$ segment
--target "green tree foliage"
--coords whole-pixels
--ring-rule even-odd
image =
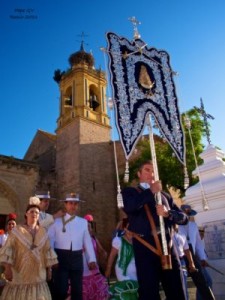
[[[163,188],[165,190],[172,187],[176,190],[179,190],[181,196],[185,193],[184,184],[184,167],[178,159],[170,146],[162,137],[160,138],[158,137],[155,141],[155,145],[159,177],[162,182]],[[185,134],[186,154],[186,163],[190,186],[194,184],[198,181],[198,178],[193,178],[192,173],[193,170],[196,169],[196,165],[190,136],[191,135],[198,166],[202,163],[202,159],[198,155],[203,152],[204,147],[201,141],[204,134],[204,124],[199,113],[198,113],[196,109],[192,109],[183,114],[182,113],[182,118],[183,126]],[[150,139],[146,138],[140,140],[137,146],[137,150],[139,151],[140,155],[138,158],[130,163],[130,181],[135,180],[138,166],[142,162],[151,159],[149,140]],[[184,124],[184,120],[185,116],[189,117],[191,124],[190,133],[189,135],[189,131]]]

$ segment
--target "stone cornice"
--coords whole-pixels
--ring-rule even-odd
[[[27,161],[20,159],[15,158],[12,156],[8,156],[0,155],[0,166],[3,165],[7,165],[8,168],[15,167],[18,169],[30,170],[31,169],[38,170],[39,168],[37,163]]]

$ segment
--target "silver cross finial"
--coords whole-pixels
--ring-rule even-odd
[[[209,124],[208,119],[212,119],[213,121],[214,117],[213,116],[207,113],[204,107],[203,101],[201,97],[200,99],[200,108],[199,108],[195,106],[194,107],[200,114],[203,118],[204,126],[204,131],[205,131],[208,143],[209,144],[211,144],[210,133]]]
[[[130,20],[133,25],[134,33],[134,37],[135,41],[136,39],[140,39],[141,36],[138,31],[137,26],[138,25],[139,25],[142,23],[140,22],[133,16],[133,17],[128,18],[129,22]]]
[[[86,35],[82,30],[82,33],[76,36],[82,37],[81,38],[81,42],[80,51],[84,51],[84,44],[87,45],[88,45],[88,44],[84,42],[85,37],[88,37],[88,35]]]

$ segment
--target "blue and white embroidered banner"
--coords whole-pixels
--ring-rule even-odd
[[[127,160],[129,158],[144,128],[146,116],[149,112],[153,115],[163,135],[171,146],[179,159],[183,164],[185,161],[185,147],[184,136],[181,123],[176,94],[172,71],[170,65],[169,56],[167,52],[158,50],[154,48],[147,48],[145,44],[141,39],[130,41],[111,32],[106,33],[108,45],[107,50],[109,57],[109,67],[111,75],[111,81],[116,114],[116,122],[124,152]]]

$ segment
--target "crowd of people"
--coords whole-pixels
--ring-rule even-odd
[[[195,211],[188,205],[177,206],[170,195],[162,191],[161,181],[154,181],[153,166],[151,161],[146,161],[140,165],[137,174],[139,181],[138,186],[125,188],[122,192],[124,206],[123,211],[124,217],[119,226],[111,238],[111,250],[107,253],[96,236],[93,216],[88,214],[83,217],[78,216],[78,208],[81,201],[78,195],[72,193],[65,196],[63,207],[55,215],[48,214],[49,202],[51,198],[49,193],[40,191],[29,199],[25,213],[23,224],[17,224],[15,214],[10,214],[7,219],[5,233],[0,235],[0,263],[5,284],[1,296],[1,300],[22,300],[26,299],[39,300],[96,300],[121,299],[160,300],[160,286],[164,291],[166,300],[188,300],[187,278],[189,274],[197,288],[196,299],[213,300],[212,281],[207,269],[207,257],[205,252],[203,239],[201,239],[197,225],[194,220]],[[99,257],[104,258],[107,262],[104,270],[99,263]]]

